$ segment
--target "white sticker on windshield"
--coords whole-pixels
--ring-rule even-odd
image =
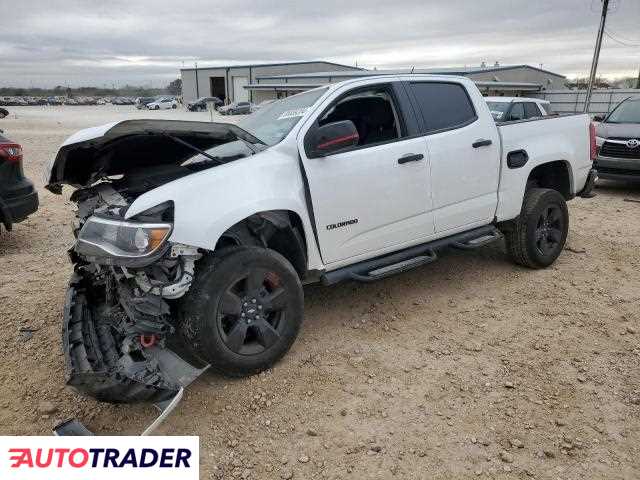
[[[491,112],[496,119],[498,119],[502,118],[503,114],[503,112],[497,111],[491,111]]]
[[[302,108],[298,109],[295,109],[286,111],[281,114],[278,118],[278,120],[288,119],[291,118],[300,117],[304,115],[308,109],[309,108]]]

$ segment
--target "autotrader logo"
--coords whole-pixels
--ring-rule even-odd
[[[5,479],[34,480],[71,480],[134,479],[139,480],[141,474],[147,474],[155,480],[197,480],[199,476],[199,437],[96,437],[0,437],[2,456],[0,463],[0,478]]]

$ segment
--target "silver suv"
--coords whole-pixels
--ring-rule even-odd
[[[604,117],[595,117],[595,120],[601,120],[596,129],[597,157],[594,166],[597,170],[599,178],[614,180],[631,180],[640,181],[640,97],[631,97],[618,104],[614,110]]]

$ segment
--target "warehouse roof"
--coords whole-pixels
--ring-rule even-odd
[[[265,83],[255,83],[244,86],[245,89],[252,90],[270,90],[289,91],[308,90],[323,86],[327,86],[327,83]],[[487,81],[475,81],[474,83],[481,89],[487,88],[490,89],[521,91],[541,91],[542,85],[536,83],[522,82]],[[378,76],[374,72],[370,72],[370,76]],[[357,77],[364,77],[362,74]]]
[[[320,63],[330,65],[349,68],[353,69],[354,71],[363,70],[360,68],[333,62],[321,60],[316,61],[294,61],[288,62],[266,63],[240,64],[204,66],[200,66],[196,68],[181,68],[180,71],[189,71],[213,69],[232,68],[247,68],[280,66],[293,65],[303,65]]]
[[[274,75],[256,76],[260,79],[282,79],[303,78],[307,79],[312,78],[325,78],[329,77],[333,78],[377,75],[392,75],[413,73],[416,74],[434,74],[457,75],[466,75],[478,73],[494,72],[524,68],[531,69],[559,77],[566,78],[562,75],[546,70],[524,64],[512,65],[484,67],[456,67],[399,69],[393,70],[375,70],[333,71],[279,75]]]

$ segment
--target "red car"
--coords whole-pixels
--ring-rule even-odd
[[[7,230],[11,230],[13,224],[22,221],[37,210],[39,204],[38,195],[31,181],[24,176],[22,161],[23,157],[22,146],[5,138],[0,131],[0,225],[4,225]]]

